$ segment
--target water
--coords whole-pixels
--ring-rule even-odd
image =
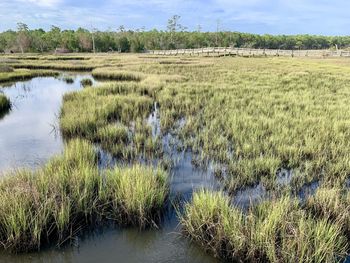
[[[68,84],[61,80],[53,77],[45,78],[36,78],[29,81],[19,82],[0,89],[10,100],[13,106],[11,111],[0,120],[0,171],[4,172],[19,167],[25,167],[34,168],[46,162],[49,158],[58,153],[63,149],[63,141],[57,129],[58,119],[63,93],[80,89],[80,79],[87,77],[92,78],[88,75],[79,74],[74,76],[75,80],[73,84]]]
[[[261,182],[260,183],[254,186],[245,188],[237,191],[234,196],[232,202],[232,204],[245,210],[249,208],[252,205],[254,205],[259,203],[267,198],[268,194],[265,188]]]
[[[38,252],[15,255],[0,251],[0,262],[19,263],[32,263],[51,262],[55,263],[98,262],[216,262],[215,258],[207,254],[199,247],[181,236],[179,223],[174,209],[170,208],[166,212],[165,217],[158,230],[152,230],[140,231],[134,228],[119,229],[115,227],[109,227],[82,235],[69,244],[62,248],[48,248]],[[59,78],[37,78],[24,82],[20,82],[1,89],[10,99],[14,106],[10,113],[0,119],[0,173],[9,170],[20,167],[36,168],[44,163],[54,155],[60,153],[63,149],[63,141],[58,130],[58,116],[64,93],[81,89],[80,80],[87,77],[92,78],[90,74],[76,74],[74,78],[74,83],[68,84]],[[171,155],[176,161],[171,173],[170,181],[171,199],[180,196],[182,200],[188,200],[192,195],[193,191],[202,187],[217,189],[218,187],[210,169],[204,171],[193,167],[191,163],[192,157],[189,152],[181,152]],[[101,167],[116,162],[110,155],[101,152]],[[159,113],[156,112],[150,122],[158,126]],[[153,135],[158,136],[160,132],[158,127],[154,129]]]

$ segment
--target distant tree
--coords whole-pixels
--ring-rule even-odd
[[[17,43],[21,51],[21,53],[23,53],[29,48],[30,44],[30,40],[29,29],[27,25],[23,23],[19,22],[18,24],[17,22]]]
[[[79,41],[76,32],[73,30],[65,30],[61,32],[61,42],[60,46],[70,51],[75,51],[79,49]]]
[[[221,23],[220,19],[217,19],[216,22],[216,38],[215,43],[216,41],[216,46],[219,46],[219,37],[220,23]]]
[[[92,45],[93,53],[97,52],[96,51],[95,40],[95,33],[96,35],[97,30],[96,28],[92,28],[91,33],[92,41]]]
[[[76,31],[78,37],[78,41],[80,50],[85,52],[87,51],[91,51],[93,47],[92,42],[91,36],[89,31],[87,29],[79,28],[78,27],[77,33]]]
[[[59,47],[62,47],[62,33],[60,28],[56,26],[52,25],[51,28],[51,30],[45,33],[43,37],[45,40],[47,44],[49,50],[54,50]]]
[[[118,38],[117,43],[119,52],[129,52],[130,50],[130,43],[127,37],[125,36],[121,36],[123,37]]]
[[[202,32],[202,28],[198,25],[198,29],[191,32],[187,31],[186,27],[182,26],[180,22],[181,16],[175,15],[168,20],[167,28],[165,31],[154,29],[147,31],[143,28],[134,30],[127,30],[123,25],[115,30],[110,29],[106,31],[89,30],[82,28],[75,30],[62,30],[58,27],[52,26],[50,30],[45,32],[43,29],[30,30],[27,25],[19,22],[16,31],[9,30],[4,32],[0,32],[0,52],[8,50],[18,50],[21,52],[46,52],[60,47],[73,51],[90,52],[95,50],[103,52],[117,50],[120,52],[141,52],[147,49],[155,50],[160,49],[191,48],[196,48],[212,46],[221,46],[226,47],[230,46],[252,48],[287,49],[325,49],[338,47],[339,49],[350,48],[350,36],[328,36],[306,35],[263,35],[235,32],[222,31],[217,22],[217,28],[215,32]]]
[[[176,48],[176,42],[175,35],[176,37],[176,32],[180,31],[181,32],[185,31],[187,28],[179,23],[181,16],[177,15],[173,15],[169,20],[168,18],[167,31],[168,31],[170,35],[170,39],[169,48]]]
[[[47,46],[46,42],[43,37],[45,33],[46,32],[42,29],[37,29],[30,32],[31,38],[31,44],[32,48],[30,48],[34,51],[44,52],[46,50]]]
[[[132,38],[130,42],[130,50],[133,52],[137,52],[135,53],[141,52],[145,50],[145,47],[143,41],[141,41],[140,37],[136,36]]]
[[[12,30],[9,30],[2,33],[0,33],[0,52],[4,52],[5,50],[10,49],[15,46],[17,45],[17,32],[16,32]]]

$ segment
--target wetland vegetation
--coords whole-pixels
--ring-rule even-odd
[[[58,76],[58,72],[45,70],[35,70],[21,69],[17,69],[19,70],[7,71],[1,71],[0,69],[0,83],[3,83],[17,81],[22,81],[34,78],[35,77],[54,76]]]
[[[349,83],[350,63],[345,59],[204,57],[157,57],[149,55],[96,54],[78,56],[83,59],[55,59],[50,55],[35,59],[5,55],[7,67],[15,68],[12,72],[0,72],[0,81],[20,78],[60,74],[55,71],[47,71],[42,69],[89,70],[94,77],[105,82],[65,94],[59,116],[59,132],[67,142],[64,151],[38,170],[14,170],[5,176],[0,185],[0,240],[4,248],[13,251],[38,249],[47,244],[61,244],[79,231],[81,224],[92,227],[98,222],[111,220],[121,226],[162,227],[162,213],[175,201],[171,194],[171,175],[176,164],[175,152],[190,153],[193,166],[211,172],[220,186],[218,190],[204,189],[194,192],[192,197],[176,205],[179,221],[178,230],[216,257],[227,260],[249,262],[342,262],[349,252],[349,232],[350,226],[348,181],[350,173],[350,138]],[[258,187],[264,194],[244,209],[235,203],[237,192]],[[113,157],[113,165],[102,167],[99,149]],[[311,185],[316,185],[315,190],[307,192]]]
[[[76,139],[69,142],[63,154],[54,158],[42,168],[36,171],[24,170],[15,171],[5,176],[0,185],[0,237],[2,247],[15,251],[26,251],[34,249],[40,249],[43,244],[54,242],[57,246],[73,237],[83,224],[90,224],[94,222],[113,218],[118,223],[127,225],[131,224],[143,227],[154,223],[154,211],[158,211],[164,204],[168,192],[166,172],[160,169],[154,169],[139,165],[128,167],[116,167],[112,170],[104,171],[105,176],[100,175],[97,166],[97,156],[92,144]]]

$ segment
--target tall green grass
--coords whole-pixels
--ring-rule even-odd
[[[316,190],[315,194],[307,199],[305,205],[308,210],[317,218],[324,219],[328,221],[339,225],[348,238],[350,237],[350,192],[339,187],[324,186]]]
[[[54,71],[42,70],[30,70],[20,69],[10,72],[0,72],[0,83],[16,81],[22,81],[31,79],[35,77],[54,76],[58,76],[59,73]]]
[[[100,198],[103,203],[111,204],[105,208],[110,211],[105,212],[109,218],[116,218],[116,220],[125,224],[129,224],[131,223],[142,226],[151,225],[159,218],[161,209],[165,204],[168,193],[167,174],[163,170],[150,168],[145,166],[136,165],[131,167],[118,167],[105,173],[105,183],[100,192]]]
[[[80,81],[81,86],[86,87],[91,86],[93,85],[93,81],[92,80],[88,78],[85,78]]]
[[[44,63],[40,61],[39,62],[32,63],[34,62],[27,62],[25,63],[23,62],[19,64],[13,64],[12,66],[16,69],[20,69],[39,70],[55,70],[76,71],[91,71],[97,66],[91,65],[93,64],[75,63],[57,63],[59,62],[51,63]]]
[[[99,79],[106,79],[120,81],[141,81],[145,76],[141,73],[128,71],[117,69],[119,68],[97,68],[92,71],[92,75],[96,78]]]
[[[154,156],[160,152],[159,143],[156,138],[152,137],[151,127],[146,123],[146,119],[153,109],[154,101],[147,89],[141,84],[115,83],[117,84],[107,84],[94,88],[87,88],[82,91],[66,94],[64,97],[60,117],[60,126],[63,135],[67,138],[81,137],[100,144],[104,149],[117,156],[127,159],[142,155]]]
[[[0,64],[0,73],[9,73],[14,71],[14,69],[8,65],[4,64]]]
[[[192,202],[185,205],[184,215],[180,217],[184,233],[220,258],[248,262],[338,262],[345,257],[348,246],[340,227],[323,219],[317,220],[301,209],[297,201],[289,197],[283,197],[277,200],[266,201],[259,205],[250,209],[246,214],[231,206],[229,198],[222,193],[218,192],[201,191],[194,194]]]
[[[47,165],[35,171],[23,170],[14,171],[0,181],[0,245],[6,249],[13,251],[24,251],[40,249],[44,244],[54,244],[59,245],[76,235],[83,226],[87,227],[93,222],[109,219],[113,219],[119,224],[128,224],[143,227],[153,224],[156,213],[158,216],[167,196],[167,176],[164,171],[137,165],[127,168],[116,168],[112,171],[106,171],[106,177],[100,176],[97,165],[97,157],[93,145],[85,141],[79,140],[72,140],[67,145],[63,154],[52,159]]]
[[[98,188],[99,182],[98,170],[96,164],[96,155],[92,145],[83,141],[75,140],[68,144],[63,155],[55,157],[44,167],[34,172],[27,170],[20,170],[12,172],[1,181],[0,190],[0,240],[4,248],[17,251],[39,249],[44,242],[55,240],[59,244],[71,235],[71,231],[78,228],[81,223],[90,218],[95,210],[96,192]]]

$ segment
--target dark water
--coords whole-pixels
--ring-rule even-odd
[[[35,168],[44,163],[52,156],[63,151],[63,141],[57,129],[58,125],[58,116],[62,100],[62,95],[67,92],[80,89],[80,79],[92,76],[84,74],[76,74],[74,84],[68,84],[59,78],[36,78],[30,81],[20,82],[1,89],[10,99],[13,104],[12,111],[0,120],[0,173],[19,167]],[[63,248],[57,248],[45,249],[40,252],[15,255],[0,251],[0,262],[28,263],[33,262],[62,262],[66,263],[81,262],[217,262],[214,258],[205,253],[202,249],[181,236],[177,218],[174,209],[169,208],[159,229],[142,231],[133,228],[121,229],[111,228],[95,231],[75,239],[72,245],[68,245]],[[211,169],[205,171],[194,168],[191,163],[191,153],[175,153],[172,158],[176,159],[170,180],[171,197],[180,196],[184,199],[190,198],[194,190],[204,187],[209,188],[217,188]]]

